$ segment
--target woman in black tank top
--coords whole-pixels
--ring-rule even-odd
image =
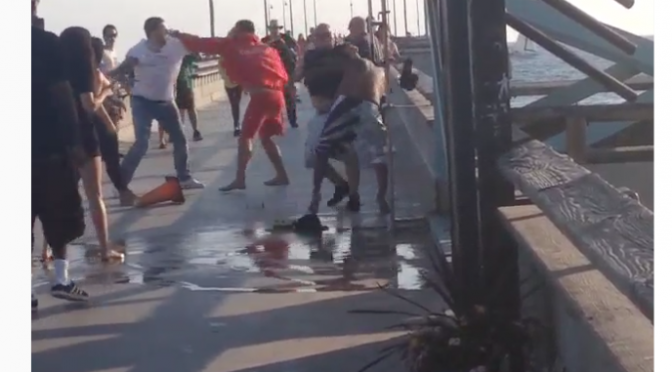
[[[91,35],[84,27],[69,27],[62,32],[60,38],[68,71],[68,78],[74,93],[79,115],[79,122],[82,145],[89,159],[80,169],[80,173],[89,205],[90,212],[102,252],[103,259],[114,258],[122,258],[121,254],[110,248],[106,207],[103,200],[102,191],[102,168],[98,138],[93,121],[100,119],[104,121],[108,130],[113,130],[114,125],[102,104],[102,99],[96,95],[100,89],[94,58]]]

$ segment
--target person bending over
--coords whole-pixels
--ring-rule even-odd
[[[337,97],[329,113],[315,150],[315,165],[313,173],[313,193],[308,213],[317,213],[321,197],[321,185],[326,173],[329,158],[347,158],[355,155],[360,165],[373,165],[378,185],[377,201],[381,215],[389,213],[389,206],[386,199],[388,170],[385,154],[387,143],[386,129],[381,121],[379,108],[385,88],[385,77],[383,71],[370,61],[360,58],[355,47],[345,43],[344,47],[349,57],[344,66],[344,74],[337,90]],[[352,190],[357,190],[359,179],[347,176]],[[351,199],[359,199],[351,192]]]
[[[220,38],[214,37],[206,38],[175,32],[174,35],[181,40],[185,47],[194,52],[221,56],[224,69],[232,80],[240,84],[250,95],[250,101],[244,116],[241,135],[238,142],[238,161],[235,181],[219,189],[223,192],[246,189],[246,169],[252,155],[253,138],[259,133],[262,145],[275,170],[276,176],[264,184],[268,186],[280,186],[289,184],[289,179],[278,147],[273,140],[273,136],[283,135],[285,130],[283,115],[285,108],[284,90],[289,80],[281,59],[277,51],[264,43],[256,36],[254,24],[248,20],[240,20],[236,24],[234,33],[230,37]]]
[[[316,156],[315,151],[331,108],[336,98],[336,91],[342,79],[342,72],[338,70],[324,73],[317,77],[308,76],[305,81],[313,106],[316,110],[316,115],[307,123],[308,134],[305,145],[305,162],[306,168],[310,169],[314,168]],[[351,192],[348,183],[336,170],[328,161],[324,166],[325,168],[325,177],[334,184],[335,190],[332,198],[327,203],[328,207],[333,207],[342,201]],[[352,177],[357,177],[359,173],[357,158],[352,156],[343,156],[335,160],[341,161],[345,164],[346,174]],[[348,202],[347,208],[352,211],[358,211],[360,206],[357,193],[355,193]]]

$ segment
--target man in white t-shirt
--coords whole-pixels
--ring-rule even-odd
[[[145,21],[144,28],[147,38],[142,40],[128,51],[126,58],[110,75],[115,78],[133,71],[135,80],[131,92],[131,110],[135,131],[135,141],[121,163],[127,184],[131,181],[136,170],[149,147],[152,121],[156,119],[170,137],[173,144],[174,165],[183,189],[199,189],[205,186],[191,176],[188,164],[188,147],[175,102],[174,87],[183,58],[190,53],[178,39],[169,37],[162,18],[152,17]]]

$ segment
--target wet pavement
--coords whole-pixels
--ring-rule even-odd
[[[269,188],[261,184],[273,174],[262,150],[256,152],[248,171],[248,190],[223,195],[216,189],[234,176],[236,145],[227,104],[221,102],[200,111],[201,128],[206,140],[190,144],[193,175],[208,185],[205,190],[185,191],[187,203],[143,209],[120,208],[115,198],[108,198],[112,238],[127,249],[124,264],[102,264],[98,257],[94,230],[89,226],[84,237],[70,247],[71,275],[93,296],[88,304],[67,304],[46,295],[52,270],[34,261],[33,283],[41,305],[33,320],[33,370],[78,372],[109,371],[155,372],[236,371],[355,371],[376,353],[376,348],[398,335],[383,328],[397,319],[346,314],[354,308],[404,308],[403,304],[378,290],[378,285],[390,285],[413,297],[425,297],[420,272],[426,265],[423,250],[431,242],[422,219],[429,202],[420,189],[423,180],[413,179],[414,156],[404,156],[395,164],[397,219],[401,219],[393,235],[385,229],[389,221],[376,214],[374,175],[366,169],[362,176],[363,211],[358,215],[324,207],[321,216],[329,229],[319,237],[269,232],[275,221],[297,217],[304,212],[310,193],[310,176],[303,167],[304,126],[291,130],[279,141],[292,183],[289,187]],[[142,194],[160,183],[172,168],[171,150],[156,150],[158,142],[153,138],[153,148],[141,165],[131,188]],[[303,124],[312,114],[305,96],[298,112]],[[396,152],[404,155],[405,137],[393,136]],[[382,365],[380,371],[395,371],[398,365]],[[331,194],[331,187],[325,185],[324,196]],[[112,195],[111,185],[106,185],[106,195]]]

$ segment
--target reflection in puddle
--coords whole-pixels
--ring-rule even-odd
[[[71,276],[82,283],[115,284],[129,283],[162,286],[177,286],[194,291],[275,293],[302,292],[369,290],[385,284],[401,289],[419,289],[423,287],[421,271],[425,263],[423,254],[428,238],[425,230],[416,228],[399,232],[392,238],[385,229],[367,229],[347,230],[331,224],[332,228],[319,237],[306,237],[291,233],[278,234],[265,232],[262,228],[251,230],[216,230],[130,239],[125,242],[127,253],[125,263],[104,265],[95,256],[87,253],[96,250],[94,246],[80,245],[71,247]],[[34,285],[45,285],[50,280],[50,268],[40,269],[40,263],[35,266]],[[253,282],[247,285],[240,283]]]

